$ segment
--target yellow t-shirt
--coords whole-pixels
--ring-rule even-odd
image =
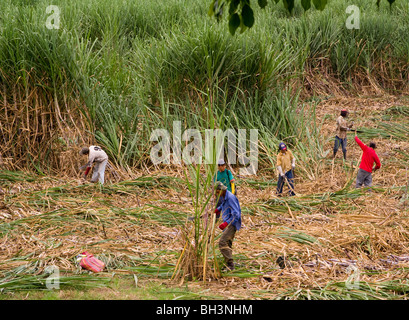
[[[294,157],[291,151],[287,149],[286,153],[284,154],[280,151],[278,155],[277,156],[277,167],[280,166],[282,167],[283,173],[285,173],[290,170],[291,170],[292,166],[292,162],[294,158]]]

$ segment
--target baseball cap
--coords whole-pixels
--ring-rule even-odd
[[[279,145],[279,149],[282,150],[286,150],[287,148],[287,147],[282,141]]]
[[[222,159],[219,159],[217,163],[219,165],[224,165],[225,163],[226,162]]]

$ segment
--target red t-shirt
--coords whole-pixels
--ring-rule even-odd
[[[359,140],[357,136],[355,136],[355,140],[357,143],[361,148],[363,152],[362,159],[361,163],[359,167],[360,168],[368,172],[372,173],[373,163],[375,162],[376,166],[375,169],[380,169],[381,165],[379,158],[376,153],[375,150],[366,145]]]

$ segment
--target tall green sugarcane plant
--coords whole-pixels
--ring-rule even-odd
[[[214,196],[214,179],[216,171],[216,163],[220,156],[217,147],[210,150],[206,150],[206,164],[196,163],[187,165],[184,169],[185,180],[192,200],[193,217],[187,218],[184,226],[182,226],[182,233],[183,249],[178,259],[172,279],[199,279],[205,281],[210,278],[220,278],[220,268],[217,260],[215,243],[216,233],[216,216],[214,212],[215,205],[217,201]],[[216,124],[221,118],[215,117],[213,111],[214,93],[211,92],[207,95],[208,99],[204,108],[210,129],[215,130]],[[218,137],[216,137],[216,146],[218,142]]]
[[[216,258],[215,237],[215,230],[216,216],[213,214],[215,202],[213,196],[214,190],[213,179],[215,171],[215,165],[210,165],[205,167],[205,173],[201,174],[201,165],[188,166],[185,171],[187,184],[191,194],[194,214],[192,218],[186,220],[186,224],[182,228],[182,240],[184,243],[183,249],[180,255],[172,278],[189,279],[196,279],[205,281],[209,278],[220,278],[220,269]],[[213,257],[212,263],[208,261],[210,257]]]

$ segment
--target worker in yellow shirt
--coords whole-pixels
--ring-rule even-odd
[[[277,196],[281,196],[283,189],[284,183],[285,185],[287,180],[289,189],[289,196],[295,196],[294,189],[294,176],[293,171],[295,167],[295,159],[291,151],[287,149],[287,147],[282,141],[279,145],[279,152],[277,156],[277,169],[279,174],[278,178],[277,189]]]

